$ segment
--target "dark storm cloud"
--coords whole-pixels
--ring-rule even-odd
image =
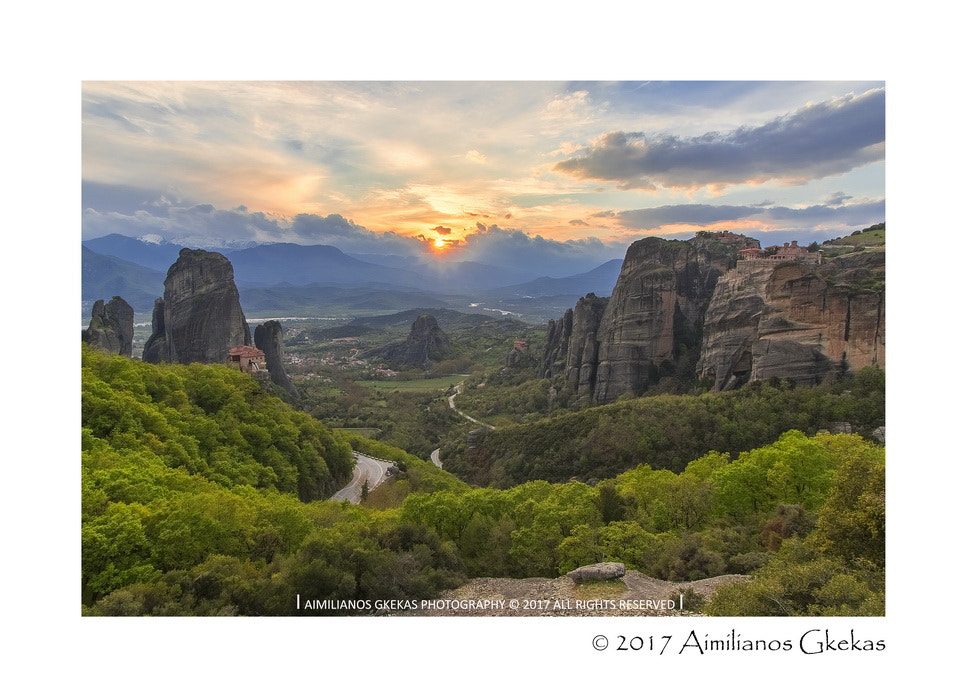
[[[745,206],[685,204],[624,211],[613,214],[625,227],[644,230],[654,229],[665,225],[680,224],[701,226],[730,221],[750,219],[769,223],[784,222],[791,224],[834,224],[851,225],[866,224],[885,220],[885,200],[878,201],[847,205],[816,205],[803,208],[792,208],[781,206]],[[843,201],[852,198],[839,192],[836,198]]]
[[[619,131],[606,134],[579,156],[557,163],[554,169],[581,179],[616,181],[620,189],[652,189],[658,186],[688,188],[775,179],[791,182],[800,182],[846,172],[884,158],[885,122],[885,91],[880,89],[810,105],[757,127],[742,127],[728,133],[710,132],[700,136],[683,138],[666,134],[648,138],[645,133]]]

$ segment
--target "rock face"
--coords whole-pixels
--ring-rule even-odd
[[[607,300],[588,295],[558,321],[549,323],[541,376],[561,379],[582,400],[605,405],[623,395],[639,396],[667,376],[710,379],[715,390],[731,389],[751,380],[788,379],[804,386],[819,383],[829,375],[872,366],[884,367],[884,252],[872,252],[839,257],[820,265],[815,256],[799,261],[763,258],[738,259],[738,250],[759,247],[756,240],[729,233],[703,233],[686,242],[646,238],[630,245],[613,296]]]
[[[256,327],[254,331],[254,338],[255,346],[265,353],[267,367],[273,383],[279,386],[294,396],[298,396],[297,390],[285,371],[282,359],[282,327],[278,321],[271,320]]]
[[[567,577],[576,582],[617,579],[624,576],[626,572],[624,563],[610,562],[604,562],[595,564],[583,566],[567,573]]]
[[[113,354],[131,357],[133,348],[133,330],[134,312],[132,307],[122,298],[115,295],[106,305],[103,300],[97,300],[93,306],[90,327],[82,333],[83,341],[106,350]]]
[[[229,347],[240,345],[251,345],[251,337],[247,322],[242,311],[231,264],[222,254],[200,250],[182,249],[178,260],[169,268],[164,287],[164,298],[156,301],[152,321],[152,334],[145,346],[143,357],[145,361],[181,363],[225,363]]]
[[[408,338],[404,341],[367,354],[373,356],[379,356],[390,363],[406,366],[416,366],[427,368],[434,362],[442,360],[449,346],[449,340],[447,336],[439,326],[435,316],[424,314],[418,317],[412,325]]]
[[[168,355],[164,319],[164,302],[162,298],[155,299],[155,301],[152,313],[152,334],[145,343],[142,353],[142,360],[149,363],[159,363],[163,360],[167,360]]]
[[[828,374],[857,370],[867,366],[885,366],[884,254],[879,252],[834,259],[822,265],[747,260],[739,262],[736,268],[720,278],[707,312],[701,356],[697,366],[697,375],[711,380],[716,390],[729,389],[750,381],[774,378],[789,379],[802,386],[821,383]]]
[[[687,242],[648,238],[635,242],[629,247],[613,294],[609,300],[589,295],[579,301],[574,311],[548,327],[548,343],[543,366],[544,376],[564,375],[566,382],[580,398],[602,404],[611,402],[622,394],[639,395],[676,367],[680,361],[694,361],[700,346],[704,314],[719,276],[736,263],[738,249],[759,246],[756,240],[729,233],[704,233]]]

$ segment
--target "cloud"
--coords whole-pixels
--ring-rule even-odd
[[[466,160],[482,164],[487,160],[486,155],[485,155],[474,149],[468,151],[464,156]]]
[[[423,249],[420,241],[391,232],[374,232],[339,215],[298,214],[293,217],[275,217],[240,206],[230,210],[220,209],[210,204],[167,204],[146,210],[138,208],[131,202],[151,199],[149,193],[121,186],[116,193],[107,184],[87,188],[91,195],[83,200],[86,206],[82,218],[82,239],[91,239],[111,234],[119,234],[134,237],[152,234],[178,244],[203,247],[219,247],[278,242],[291,242],[304,245],[323,244],[335,246],[347,253],[377,252],[387,254],[417,254]],[[124,211],[95,209],[100,202],[111,203],[119,200],[129,202]]]
[[[590,227],[588,223],[582,220],[579,219],[569,220],[569,224],[573,226],[586,226]]]
[[[841,205],[854,197],[848,195],[843,192],[839,191],[840,192],[835,192],[826,200],[825,204],[832,206],[836,206]]]
[[[806,106],[793,113],[772,120],[760,126],[744,126],[725,133],[712,132],[685,138],[668,134],[649,137],[643,132],[613,131],[602,136],[579,156],[556,163],[555,170],[577,178],[618,182],[618,189],[694,188],[776,180],[786,183],[799,183],[845,172],[884,159],[885,123],[885,89],[874,89],[858,96],[850,95]]]
[[[687,224],[703,226],[716,222],[747,218],[766,210],[760,207],[744,206],[689,204],[681,204],[618,212],[615,217],[626,227],[637,229],[652,229],[671,224]]]
[[[885,200],[878,200],[846,205],[816,205],[800,208],[780,206],[746,206],[693,204],[673,205],[624,211],[613,214],[624,227],[639,230],[651,230],[670,225],[687,225],[704,226],[720,223],[746,220],[772,224],[804,224],[821,225],[826,224],[849,225],[869,224],[885,220]],[[838,199],[846,200],[852,197],[839,193]]]
[[[525,271],[540,270],[541,274],[559,277],[583,272],[614,258],[623,258],[628,244],[626,241],[616,242],[606,242],[594,237],[576,240],[559,241],[529,234],[517,229],[505,229],[494,225],[467,235],[457,254],[458,261],[471,261]]]
[[[439,225],[431,229],[440,235],[445,236],[451,234],[452,230],[451,228],[442,226],[443,225]]]

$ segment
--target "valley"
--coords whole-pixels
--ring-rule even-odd
[[[687,242],[646,239],[632,245],[609,293],[510,298],[472,291],[460,296],[410,291],[278,285],[254,294],[231,277],[232,265],[218,252],[182,251],[150,316],[133,309],[131,355],[112,358],[85,347],[85,613],[179,612],[285,613],[276,595],[297,592],[318,599],[406,599],[480,593],[475,578],[542,578],[566,599],[581,591],[551,580],[581,565],[616,559],[629,567],[628,584],[663,590],[720,578],[728,583],[696,585],[692,607],[711,614],[880,613],[884,602],[881,469],[884,459],[884,258],[873,226],[853,246],[836,239],[824,264],[784,259],[789,246],[761,250],[741,235],[704,232]],[[788,566],[812,576],[808,594],[771,606],[757,589],[772,589]],[[276,344],[249,373],[226,366],[220,346],[244,349],[260,336]],[[361,544],[366,551],[354,573],[319,563]],[[187,534],[201,542],[191,553],[174,553],[155,536],[185,526],[167,545]],[[109,314],[84,336],[112,348],[112,322],[128,322]],[[256,413],[266,409],[299,425],[277,428]],[[238,574],[259,591],[259,600],[238,595]],[[352,466],[361,461],[376,467],[350,483]],[[189,479],[175,485],[165,472],[182,468]],[[188,581],[196,575],[219,580],[211,589]],[[127,542],[109,552],[105,530]],[[556,293],[562,284],[544,279],[537,285]],[[198,506],[223,513],[205,519]]]

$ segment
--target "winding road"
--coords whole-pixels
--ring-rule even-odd
[[[487,429],[493,430],[496,428],[491,425],[482,422],[474,418],[459,410],[455,405],[455,397],[462,392],[462,382],[456,388],[455,393],[448,398],[449,406],[461,416],[466,419]]]
[[[376,487],[385,479],[387,470],[394,463],[378,459],[353,451],[356,462],[352,481],[345,487],[330,498],[336,501],[347,501],[358,505],[361,501],[363,484],[368,481],[370,491]]]
[[[474,418],[459,410],[455,405],[455,397],[462,392],[463,384],[461,383],[456,386],[454,394],[449,396],[448,401],[449,407],[466,419],[487,429],[494,430],[494,426],[482,422]],[[440,456],[440,449],[436,448],[430,455],[431,460],[438,468],[443,469],[443,465]]]
[[[353,451],[356,462],[352,481],[345,487],[330,498],[336,501],[346,501],[357,504],[361,502],[363,484],[368,481],[370,491],[379,485],[386,477],[387,469],[394,463],[378,459]],[[449,407],[466,419],[492,431],[495,427],[484,423],[468,415],[456,408],[454,398],[462,392],[462,383],[456,386],[455,394],[448,397]],[[443,469],[439,447],[430,454],[431,461],[439,468]]]

